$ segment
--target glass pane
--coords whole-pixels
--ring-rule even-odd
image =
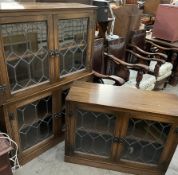
[[[105,113],[95,112],[80,110],[78,109],[76,112],[76,134],[75,147],[75,151],[77,151],[85,153],[98,155],[108,157],[111,155],[111,150],[113,137],[116,117],[114,115]]]
[[[60,66],[60,76],[63,76],[80,70],[85,68],[86,66],[86,60],[87,40],[87,34],[88,22],[88,18],[81,18],[79,19],[75,19],[59,20],[58,23],[58,30],[59,46]]]
[[[29,22],[25,23],[5,24],[1,25],[1,34],[3,38],[4,49],[5,53],[7,67],[10,84],[11,90],[12,92],[28,87],[32,85],[38,84],[49,80],[49,65],[48,56],[47,29],[47,25],[45,21],[43,22]]]
[[[91,130],[95,131],[96,132],[101,132],[109,134],[113,134],[115,126],[115,122],[116,118],[113,114],[110,114],[98,112],[94,112],[81,110],[77,110],[77,119],[76,125],[78,129]]]
[[[124,149],[121,158],[123,159],[140,162],[143,163],[157,164],[160,158],[160,156],[164,148],[165,143],[170,130],[170,124],[152,121],[147,120],[131,119],[129,121],[129,125],[127,133],[127,135],[124,139]]]
[[[45,98],[44,98],[22,107],[17,109],[17,114],[19,129],[19,133],[21,142],[21,146],[23,150],[28,148],[34,145],[52,135],[52,97],[50,96]]]

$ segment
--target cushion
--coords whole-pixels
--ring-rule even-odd
[[[170,71],[165,74],[161,76],[157,77],[157,81],[159,81],[165,79],[167,77],[169,77],[172,73],[172,71]]]
[[[102,77],[102,81],[104,82],[104,84],[114,85],[116,83],[117,80],[118,81],[122,84],[126,83],[124,82],[126,81],[122,78],[114,75],[110,75],[109,77],[115,79],[116,81],[112,80],[113,79],[103,78]]]
[[[104,79],[103,77],[102,82],[103,80],[104,84],[113,85],[115,84],[115,81],[110,79]]]
[[[158,76],[163,76],[163,75],[168,73],[166,72],[170,72],[171,71],[173,67],[172,63],[166,62],[160,66],[159,72]],[[154,72],[155,67],[157,63],[157,61],[151,61],[149,67],[150,71],[153,72]]]
[[[130,84],[126,82],[123,86],[126,87],[132,88],[136,88],[136,85],[134,84]],[[153,84],[147,87],[145,88],[147,89],[141,89],[144,90],[150,90],[150,91],[154,89],[155,85],[156,84]]]
[[[152,75],[148,74],[144,74],[139,86],[140,89],[147,90],[151,90],[153,89],[156,82],[156,77]],[[129,81],[126,82],[123,86],[129,87],[136,88],[136,83],[137,71],[131,70],[130,69],[130,74]]]

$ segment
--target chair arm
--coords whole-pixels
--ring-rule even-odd
[[[148,70],[149,72],[149,67],[143,64],[131,64],[119,59],[119,58],[116,57],[110,54],[106,53],[103,54],[108,56],[108,58],[109,58],[117,64],[122,64],[120,65],[126,66],[130,68],[142,69],[147,72]]]
[[[125,82],[126,81],[122,78],[114,75],[104,75],[99,73],[95,71],[93,71],[93,74],[95,77],[109,79],[115,81],[115,85],[119,85],[119,86],[124,84]]]
[[[159,49],[167,51],[174,51],[178,52],[178,48],[164,47],[157,44],[151,41],[147,40],[145,40],[145,42],[150,44],[158,48]]]
[[[157,52],[156,53],[148,52],[143,50],[137,46],[132,44],[127,45],[134,48],[141,53],[145,54],[146,55],[157,56],[161,57],[165,60],[167,60],[168,56],[165,54]]]
[[[167,61],[157,58],[151,58],[153,57],[150,58],[142,56],[138,54],[131,50],[127,49],[125,50],[128,52],[129,52],[136,57],[147,61],[156,61],[160,63],[161,64],[163,64]]]

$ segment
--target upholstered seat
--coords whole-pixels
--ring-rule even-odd
[[[176,58],[175,54],[171,56],[171,62],[168,62],[166,61],[168,57],[165,53],[170,52],[172,48],[166,48],[158,45],[152,42],[146,40],[146,31],[144,30],[139,30],[137,31],[132,31],[130,34],[129,45],[133,50],[139,54],[143,55],[148,58],[146,59],[132,60],[131,62],[135,63],[142,62],[140,63],[145,63],[147,66],[149,63],[149,73],[156,76],[156,82],[155,89],[162,89],[167,86],[166,85],[172,73],[173,65],[174,61]],[[148,51],[149,49],[149,53]]]
[[[109,77],[114,79],[107,79],[109,78],[105,79],[107,78],[102,78],[103,84],[106,84],[115,85],[115,81],[118,80],[116,81],[122,82],[123,81],[123,79],[119,77],[114,75],[110,75]],[[126,81],[123,82],[124,84],[125,82]]]
[[[155,86],[156,81],[156,77],[153,75],[145,73],[149,71],[149,67],[148,66],[148,71],[144,72],[141,76],[142,76],[140,80],[137,79],[139,78],[138,73],[140,70],[140,68],[135,70],[131,69],[131,67],[129,67],[129,73],[130,71],[129,77],[126,81],[122,86],[134,88],[138,88],[144,90],[153,90]],[[126,45],[125,39],[120,37],[119,39],[112,41],[107,42],[109,43],[108,47],[109,53],[110,53],[116,57],[121,59],[124,60],[125,58],[125,51],[133,56],[137,58],[141,57],[140,56],[139,54],[135,54],[134,52],[129,50],[125,48],[125,43]],[[137,82],[139,81],[139,83]]]
[[[155,86],[156,81],[156,77],[152,75],[148,74],[143,74],[142,80],[141,80],[139,85],[139,89],[146,90],[153,90]],[[136,83],[137,71],[131,70],[130,71],[130,76],[128,81],[123,85],[122,86],[134,88],[136,88]]]
[[[129,85],[128,86],[132,87],[137,88],[148,90],[148,89],[153,90],[154,86],[156,80],[154,76],[145,74],[144,73],[149,70],[149,67],[145,65],[139,64],[129,64],[124,61],[123,60],[122,55],[123,55],[125,51],[126,50],[121,48],[125,47],[125,41],[121,38],[117,40],[115,41],[117,42],[109,42],[109,46],[108,48],[110,52],[112,48],[112,50],[114,51],[116,52],[112,52],[121,58],[122,58],[122,60],[115,56],[104,52],[103,44],[104,42],[102,38],[98,39],[96,39],[94,43],[93,64],[92,63],[93,70],[94,80],[93,82],[105,84],[121,86],[125,83]],[[113,46],[115,49],[115,45],[117,50],[113,50]],[[128,68],[132,68],[136,70],[131,70]],[[115,53],[118,52],[117,54]]]
[[[172,73],[173,66],[170,62],[166,62],[160,66],[158,74],[158,77],[160,79],[159,77],[163,77],[165,75],[169,74],[171,72]],[[151,61],[149,67],[150,71],[153,72],[154,72],[156,64],[157,64],[157,61]]]

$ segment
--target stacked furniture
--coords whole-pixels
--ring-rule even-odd
[[[129,43],[129,47],[133,48],[132,49],[132,50],[141,55],[147,57],[147,59],[141,58],[139,60],[136,58],[130,57],[130,61],[136,62],[140,62],[145,64],[149,66],[149,73],[155,76],[156,78],[156,82],[155,89],[163,89],[167,84],[172,73],[173,66],[177,56],[177,54],[171,54],[169,62],[168,60],[167,51],[171,52],[174,50],[178,50],[175,48],[163,47],[153,42],[149,41],[146,40],[146,31],[144,30],[136,30],[130,32]]]
[[[171,74],[170,83],[171,85],[176,86],[178,83],[178,61],[177,57],[178,57],[177,55],[178,51],[178,42],[171,42],[159,39],[152,36],[152,33],[150,33],[150,34],[146,36],[146,38],[147,42],[151,42],[156,44],[157,45],[162,46],[162,50],[169,51],[171,51],[171,55],[173,56],[171,62],[172,60],[173,65],[172,76]]]
[[[95,7],[91,6],[74,3],[70,3],[66,4],[62,3],[13,3],[9,4],[3,3],[0,6],[0,25],[1,29],[0,40],[0,72],[1,110],[2,116],[0,118],[1,125],[17,143],[19,147],[19,157],[22,164],[26,162],[63,140],[64,130],[65,97],[73,81],[81,79],[83,80],[88,79],[92,73],[91,64],[92,47],[95,25]]]
[[[128,53],[134,56],[139,59],[142,56],[133,52],[132,50],[126,49],[125,44],[126,44],[124,38],[120,37],[120,38],[113,40],[108,41],[108,53],[104,52],[104,42],[103,38],[97,39],[95,39],[94,44],[93,57],[92,62],[92,66],[94,71],[94,82],[96,82],[104,84],[108,84],[127,87],[136,88],[146,90],[153,90],[155,86],[156,79],[155,76],[146,73],[149,69],[149,67],[145,65],[141,64],[130,64],[124,61],[126,57],[126,53]]]

